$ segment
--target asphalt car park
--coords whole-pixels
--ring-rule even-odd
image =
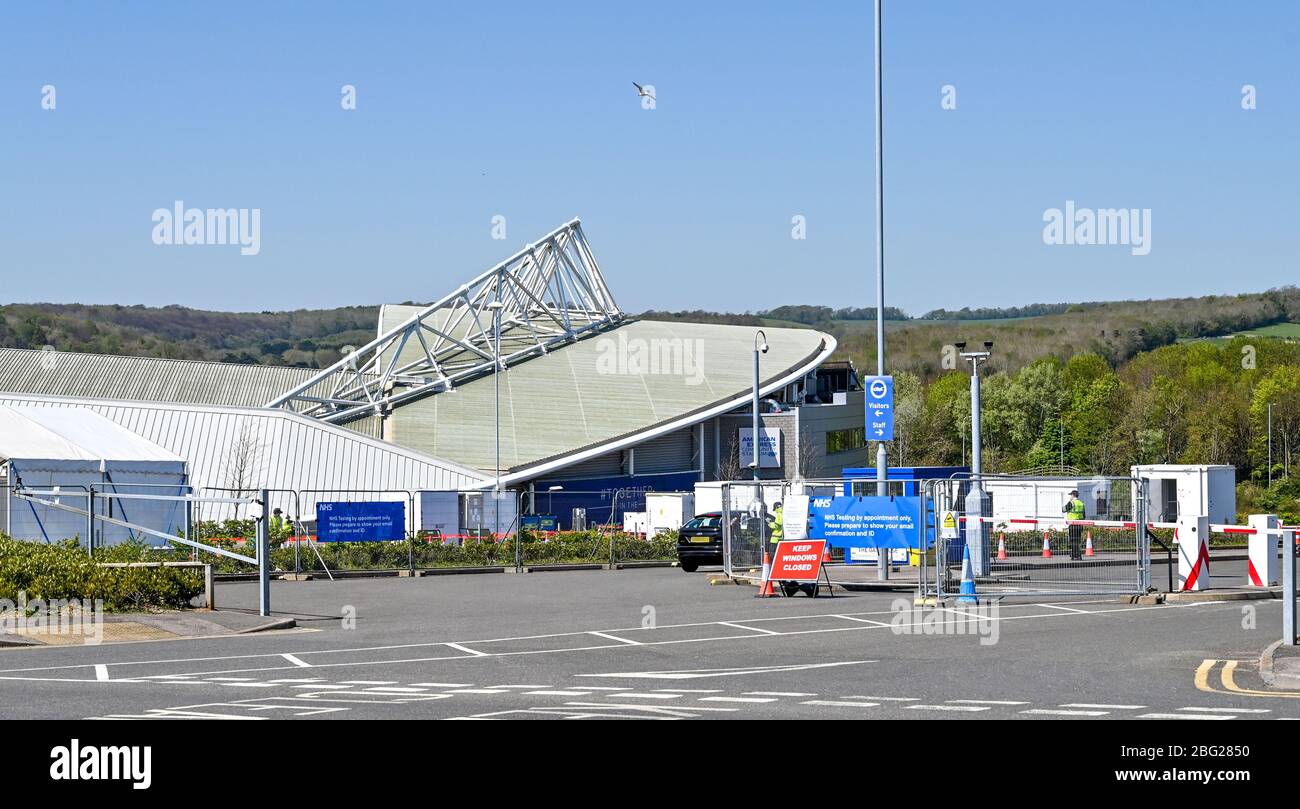
[[[297,628],[249,636],[0,651],[0,706],[8,717],[121,718],[672,718],[1175,718],[1206,721],[1300,718],[1299,694],[1269,692],[1261,683],[1254,664],[1279,618],[1279,601],[1131,605],[1111,597],[988,606],[962,635],[948,630],[969,619],[951,610],[918,610],[907,593],[837,593],[837,598],[755,599],[753,587],[708,586],[702,578],[669,569],[274,583],[276,614],[295,617]],[[251,611],[257,605],[255,584],[221,584],[220,602]],[[1255,629],[1245,629],[1244,610],[1254,611]]]

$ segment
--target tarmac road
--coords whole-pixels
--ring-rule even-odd
[[[1281,631],[1279,600],[1133,606],[1107,597],[1002,605],[973,617],[950,611],[913,612],[910,594],[846,593],[833,598],[755,599],[752,587],[708,586],[703,576],[674,569],[623,570],[273,583],[272,603],[276,613],[297,617],[299,629],[250,635],[90,646],[0,649],[0,715],[10,718],[600,718],[799,718],[1044,719],[1180,718],[1195,721],[1300,718],[1300,694],[1267,691],[1255,670],[1258,654]],[[218,604],[251,610],[256,603],[256,584],[219,584]]]

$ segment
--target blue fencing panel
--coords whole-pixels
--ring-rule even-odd
[[[809,511],[809,538],[824,539],[833,547],[846,548],[917,548],[922,539],[919,531],[921,506],[919,497],[837,496],[835,497],[811,497]]]
[[[405,502],[319,502],[316,507],[317,521],[317,537],[319,542],[352,542],[405,540]]]

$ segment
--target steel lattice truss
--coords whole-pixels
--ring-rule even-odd
[[[329,422],[342,422],[386,411],[403,400],[452,390],[455,385],[547,352],[623,319],[586,240],[578,219],[574,219],[522,250],[292,390],[269,402],[267,407],[283,407]],[[499,355],[495,331],[498,300],[500,321]]]

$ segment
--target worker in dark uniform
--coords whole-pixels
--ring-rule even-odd
[[[1084,527],[1076,522],[1085,520],[1085,504],[1079,497],[1078,489],[1069,491],[1069,499],[1062,510],[1065,514],[1068,524],[1069,551],[1071,560],[1079,560],[1083,559],[1081,541]]]

